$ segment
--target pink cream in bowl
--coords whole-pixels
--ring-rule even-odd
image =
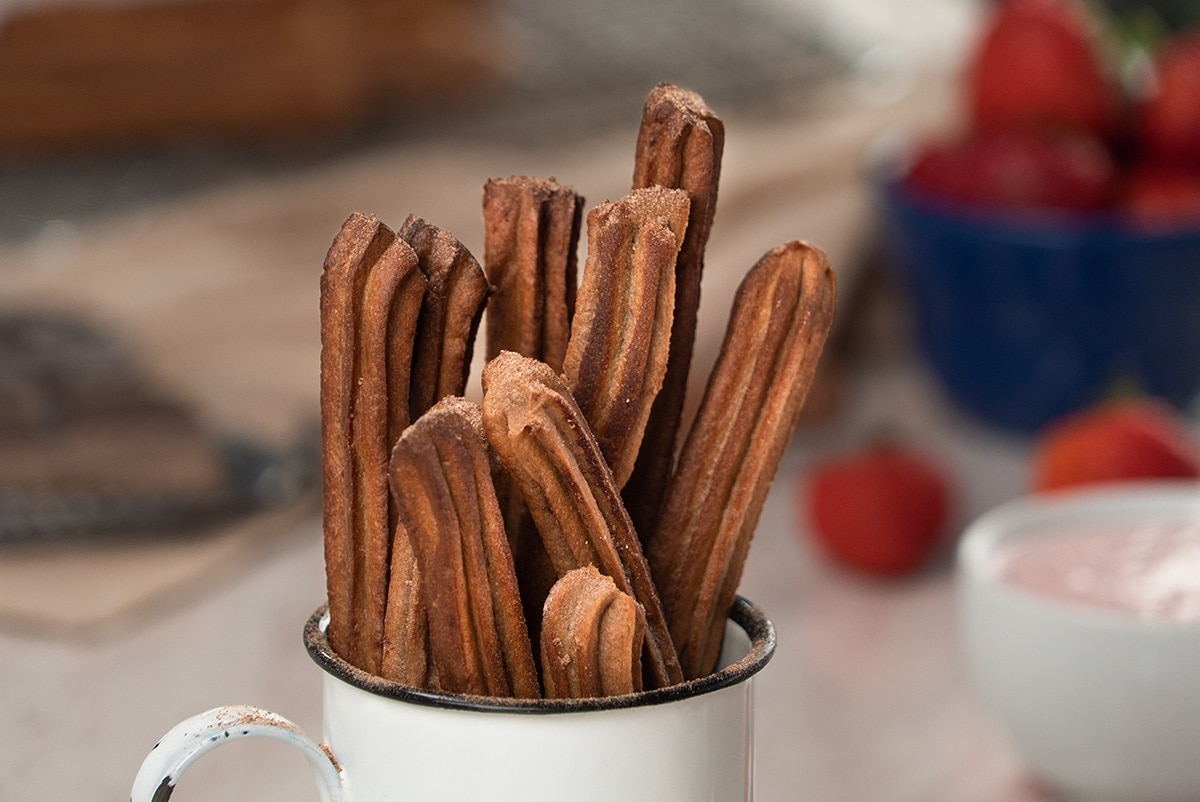
[[[1020,498],[986,513],[968,527],[958,548],[958,601],[964,654],[980,699],[1029,773],[1053,792],[1069,799],[1142,802],[1196,802],[1200,797],[1200,482],[1148,482]]]
[[[1200,521],[1171,517],[1152,517],[1142,520],[1099,522],[1074,530],[1066,529],[1041,536],[1010,540],[997,548],[994,558],[998,577],[1008,585],[1066,603],[1104,610],[1148,621],[1200,626]]]

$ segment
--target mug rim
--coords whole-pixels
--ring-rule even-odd
[[[329,618],[327,605],[320,605],[305,624],[303,636],[308,654],[326,674],[373,695],[426,706],[482,712],[535,714],[555,714],[624,709],[669,703],[703,695],[743,683],[762,670],[774,655],[776,644],[775,628],[762,609],[743,597],[737,596],[728,618],[750,638],[750,650],[741,659],[711,674],[667,687],[610,697],[575,699],[534,699],[502,698],[440,692],[406,685],[371,674],[347,662],[333,651],[326,636]]]

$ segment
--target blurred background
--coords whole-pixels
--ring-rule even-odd
[[[5,156],[2,232],[11,239],[35,238],[47,222],[109,211],[234,178],[314,165],[354,150],[445,137],[528,147],[576,141],[627,128],[649,86],[663,80],[688,85],[727,112],[800,112],[833,77],[854,74],[865,93],[887,102],[906,93],[919,70],[949,68],[959,57],[976,8],[972,2],[923,2],[921,26],[903,21],[909,14],[876,2],[838,4],[819,0],[750,0],[746,2],[571,4],[461,0],[433,4],[407,0],[384,2],[61,2],[57,0],[5,0],[0,152]]]
[[[376,214],[394,228],[413,212],[453,232],[481,254],[483,182],[512,174],[551,175],[584,195],[589,206],[628,192],[638,120],[647,91],[668,80],[700,93],[727,124],[722,186],[709,246],[695,364],[695,398],[717,350],[739,278],[768,248],[790,239],[809,240],[827,252],[839,278],[839,317],[803,420],[765,510],[742,590],[772,613],[782,637],[778,662],[761,678],[758,796],[764,800],[1043,800],[974,704],[956,654],[950,554],[955,531],[991,505],[1026,492],[1036,430],[1052,418],[1094,402],[1124,379],[1147,383],[1158,373],[1139,346],[1103,340],[1095,321],[1111,320],[1112,306],[1040,310],[1030,299],[1047,297],[1042,275],[1020,278],[1019,286],[982,282],[973,271],[964,287],[921,270],[979,263],[989,280],[1007,282],[1048,240],[1052,256],[1080,270],[1114,246],[1096,230],[1125,230],[1102,218],[1067,221],[1068,235],[951,212],[896,191],[921,142],[972,125],[963,76],[993,5],[982,0],[0,0],[0,799],[124,799],[141,757],[181,717],[223,703],[254,702],[320,732],[319,677],[299,645],[306,615],[324,599],[316,477],[317,282],[328,243],[352,211]],[[878,581],[832,562],[811,539],[801,499],[806,473],[823,456],[857,448],[882,430],[922,447],[954,480],[947,532],[936,552],[900,581]],[[316,799],[301,762],[282,748],[239,745],[239,754],[209,758],[174,798]],[[1198,22],[1189,1],[1089,5],[1120,32],[1120,81],[1146,76],[1151,42]],[[1187,413],[1200,374],[1192,323],[1142,332],[1155,353],[1170,352],[1170,402]],[[1145,296],[1143,317],[1192,317],[1198,282],[1168,275]],[[1166,238],[1166,260],[1194,268],[1199,239],[1192,217],[1151,236]],[[1059,288],[1072,304],[1103,283],[1105,296],[1130,297],[1119,266]],[[1032,398],[1007,391],[1048,386],[1039,376],[1079,375],[1070,386]],[[954,307],[1001,329],[965,331]],[[1067,321],[1072,333],[1049,332],[1042,320]],[[1133,248],[1152,235],[1132,227]]]

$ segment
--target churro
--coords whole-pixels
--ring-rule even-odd
[[[380,676],[413,687],[438,688],[436,671],[430,661],[428,643],[428,623],[425,598],[415,555],[407,533],[394,519],[391,556],[381,654]]]
[[[657,185],[686,190],[691,200],[686,233],[675,264],[675,296],[668,362],[661,389],[655,398],[632,477],[623,490],[623,498],[639,533],[644,537],[654,523],[673,464],[683,412],[696,331],[705,249],[714,218],[725,135],[724,124],[697,94],[670,84],[661,84],[650,92],[645,102],[636,144],[633,189]]]
[[[644,610],[631,596],[618,590],[612,579],[589,565],[566,573],[552,588],[545,603],[541,636],[541,659],[546,698],[581,698],[610,696],[633,693],[642,690],[641,658],[645,629]]]
[[[487,305],[486,354],[488,361],[505,349],[544,361],[556,370],[562,369],[575,304],[577,277],[577,248],[584,200],[571,189],[546,178],[516,176],[505,179],[492,179],[485,184],[483,204],[484,232],[484,271],[493,291]]]
[[[588,422],[620,490],[632,472],[651,409],[667,369],[675,295],[675,261],[687,227],[689,200],[685,190],[650,187],[635,191],[620,200],[599,205],[588,214],[588,255],[563,371],[570,390]]]
[[[417,562],[427,606],[430,658],[442,691],[501,697],[538,697],[540,690],[506,536],[491,477],[491,457],[484,437],[479,406],[454,396],[444,398],[405,430],[393,451],[388,475],[400,525],[410,540]]]
[[[711,671],[719,654],[724,626],[769,485],[794,428],[834,316],[835,281],[823,253],[805,243],[792,242],[769,251],[746,276],[737,292],[721,350],[669,486],[663,507],[647,551],[669,619],[671,631],[686,677],[699,677]]]
[[[492,290],[486,310],[486,356],[489,360],[505,349],[540,360],[561,372],[575,308],[577,288],[577,252],[584,198],[554,180],[524,176],[487,181],[483,198],[484,240],[484,270]],[[531,633],[535,637],[540,626],[542,606],[549,588],[557,578],[519,494],[512,487],[505,474],[497,477],[497,492],[503,511]]]
[[[482,269],[472,254],[450,233],[415,216],[409,216],[397,234],[410,244],[418,256],[420,268],[428,282],[418,323],[418,330],[408,400],[411,418],[415,420],[442,397],[462,394],[468,378],[474,341],[487,299],[489,288]]]
[[[373,216],[354,214],[345,221],[327,253],[320,281],[320,317],[321,339],[320,368],[320,402],[322,443],[323,525],[331,644],[338,653],[357,666],[364,662],[359,634],[362,616],[355,603],[362,591],[357,575],[362,569],[356,556],[359,533],[361,484],[357,469],[356,442],[352,424],[359,375],[356,354],[360,347],[364,295],[373,266],[388,253],[387,264],[404,260],[406,245],[395,247],[396,235]],[[380,297],[379,280],[372,294],[375,303]],[[371,306],[372,323],[377,323],[377,306]]]
[[[389,338],[393,331],[391,313],[398,291],[402,296],[417,297],[424,285],[413,250],[397,237],[370,267],[358,308],[355,373],[351,428],[355,503],[354,508],[355,566],[354,595],[356,652],[360,667],[375,674],[380,671],[392,536],[387,471],[390,453],[388,400]]]
[[[618,589],[633,596],[644,608],[647,624],[644,653],[645,684],[651,688],[677,684],[682,677],[663,611],[639,542],[615,486],[612,475],[583,416],[562,379],[544,363],[504,351],[485,366],[483,374],[483,417],[486,436],[521,492],[559,577],[576,568],[591,565],[612,578]]]

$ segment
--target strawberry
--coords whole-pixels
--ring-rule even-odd
[[[801,501],[816,540],[831,558],[848,567],[877,576],[899,576],[919,567],[938,543],[947,519],[950,496],[945,478],[927,457],[900,445],[874,445],[866,449],[834,457],[815,466],[807,475],[807,489]]]
[[[1178,225],[1200,225],[1200,169],[1190,169],[1180,165],[1149,162],[1134,165],[1129,169],[1119,206],[1137,223],[1155,227]]]
[[[1104,403],[1072,414],[1047,426],[1038,435],[1033,460],[1033,488],[1042,492],[1080,485],[1114,481],[1156,478],[1200,478],[1200,455],[1193,434],[1182,415],[1164,403],[1148,398],[1136,398]]]
[[[1107,138],[1117,130],[1120,115],[1118,86],[1100,53],[1094,23],[1081,4],[1072,0],[1010,0],[999,5],[973,51],[966,78],[966,92],[972,121],[977,128],[1085,129]]]
[[[1108,150],[1096,136],[1084,133],[1058,134],[996,130],[974,132],[959,140],[927,146],[920,152],[907,177],[909,185],[941,197],[1013,208],[1057,208],[1081,210],[1101,207],[1110,200],[1116,183],[1117,169]]]
[[[1169,41],[1160,51],[1155,60],[1155,87],[1137,110],[1136,128],[1140,145],[1144,153],[1200,167],[1200,30],[1187,34],[1182,34]]]

